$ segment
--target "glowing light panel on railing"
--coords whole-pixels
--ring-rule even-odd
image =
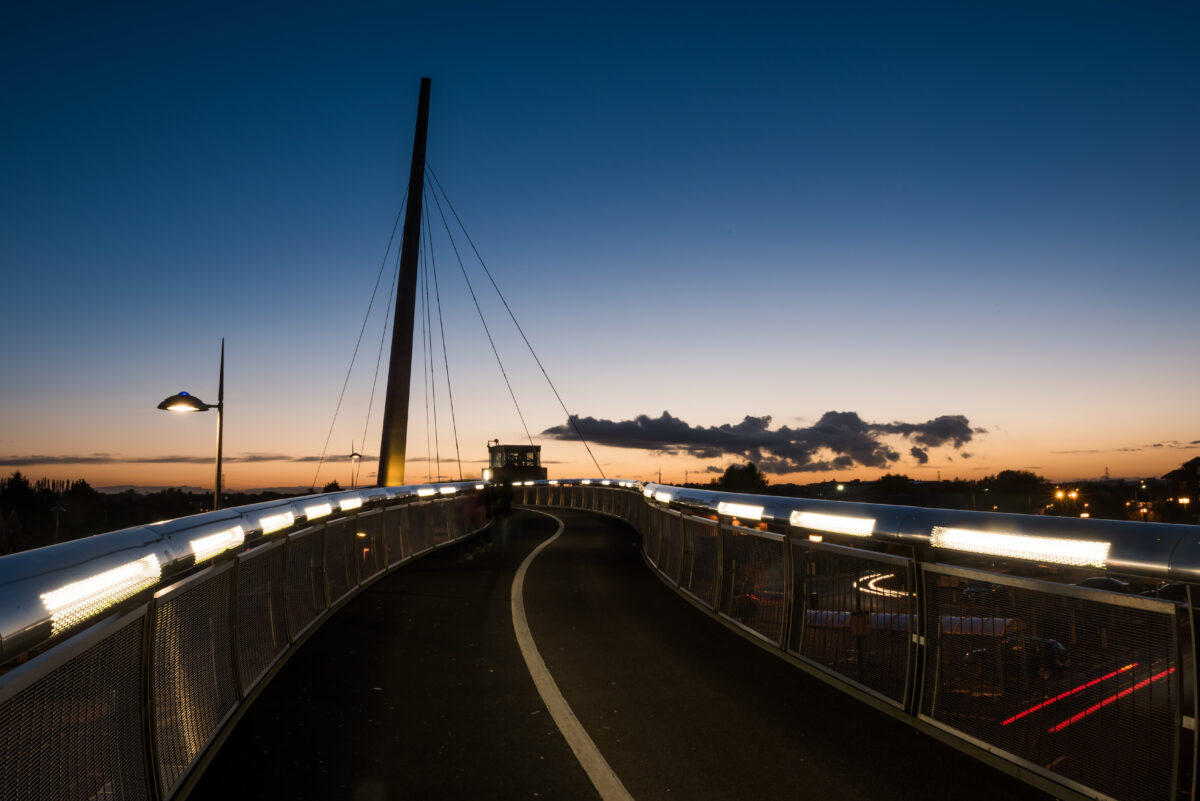
[[[837,515],[803,511],[793,511],[790,516],[789,521],[792,526],[853,536],[871,536],[876,520],[868,518],[859,518]]]
[[[452,486],[448,487],[443,487],[439,488],[439,493],[443,495],[451,495],[457,493],[457,488]]]
[[[363,504],[362,498],[357,496],[340,500],[339,502],[339,506],[342,511],[348,511],[360,508]]]
[[[560,483],[556,480],[549,480],[548,484],[552,486],[556,486]]]
[[[588,485],[592,483],[590,479],[583,479],[581,483],[584,485]]]
[[[759,506],[747,504],[724,502],[719,502],[718,507],[718,514],[734,517],[747,520],[761,520],[764,510],[764,506]]]
[[[305,507],[305,515],[308,520],[314,520],[332,514],[332,506],[329,502],[311,506]]]
[[[606,479],[601,481],[601,484],[605,486],[610,486],[612,482]]]
[[[245,541],[244,532],[241,526],[236,526],[230,529],[190,541],[190,545],[197,563],[212,558],[229,549],[240,545]]]
[[[274,515],[270,515],[260,518],[260,523],[262,531],[264,535],[290,527],[294,524],[294,516],[292,512],[288,512]]]
[[[935,547],[996,556],[1050,562],[1063,565],[1105,567],[1111,543],[980,531],[960,528],[934,527],[931,533],[931,544]]]
[[[530,480],[528,480],[524,482],[523,483],[524,486],[534,486],[535,481]]]
[[[669,503],[673,497],[671,493],[662,491],[658,491],[653,494],[654,499],[661,503]]]
[[[477,490],[481,490],[485,489],[485,485],[483,484],[475,484],[475,489]]]
[[[79,581],[70,583],[40,596],[43,605],[51,615],[52,625],[52,634],[57,634],[156,584],[161,576],[161,565],[155,554],[144,557]]]
[[[428,497],[432,496],[436,494],[436,490],[431,487],[423,487],[417,489],[417,493],[418,497]]]
[[[652,498],[654,495],[654,491],[650,488],[644,488],[643,493],[644,497],[648,498]]]

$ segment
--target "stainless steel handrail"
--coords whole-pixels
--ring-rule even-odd
[[[190,569],[224,553],[233,553],[277,538],[317,520],[415,499],[448,495],[482,486],[473,481],[441,484],[372,488],[313,495],[231,508],[121,530],[0,557],[0,663],[4,663],[62,633],[98,616],[117,603],[168,584]]]

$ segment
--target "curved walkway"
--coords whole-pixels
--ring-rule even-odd
[[[974,801],[1044,799],[1048,797],[838,692],[728,631],[669,590],[641,563],[635,533],[623,524],[590,513],[554,510],[566,531],[531,562],[524,580],[524,604],[532,639],[565,702],[633,799],[852,799],[962,797]],[[557,530],[558,521],[538,512],[522,511],[484,535],[420,559],[367,589],[313,634],[251,705],[189,797],[211,801],[239,798],[324,799],[596,799],[600,797],[543,704],[514,635],[511,592],[516,571],[528,554]]]

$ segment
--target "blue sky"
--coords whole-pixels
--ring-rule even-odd
[[[32,8],[6,11],[0,46],[4,102],[0,167],[0,258],[4,268],[0,464],[38,475],[97,476],[95,483],[205,483],[206,466],[167,458],[208,456],[212,423],[161,414],[153,404],[181,388],[213,396],[219,338],[228,344],[226,452],[303,458],[320,452],[406,181],[419,77],[433,78],[428,157],[573,412],[616,422],[667,412],[699,428],[770,415],[773,426],[809,427],[834,410],[880,424],[961,415],[983,434],[914,462],[900,440],[895,463],[844,468],[839,477],[897,472],[974,476],[1009,468],[1034,469],[1055,478],[1161,474],[1194,455],[1200,215],[1198,12],[1193,4],[820,4],[525,6],[306,3]],[[448,247],[435,240],[463,458],[481,459],[485,439],[524,437]],[[563,415],[493,299],[483,302],[532,434],[562,424]],[[741,459],[737,452],[703,456],[681,444],[668,454],[605,446],[598,451],[609,475],[680,477]],[[340,457],[361,440],[381,322],[373,319],[329,448]],[[310,484],[311,462],[231,462],[230,485]],[[595,473],[579,446],[541,439],[558,475]],[[424,392],[414,388],[414,436],[424,454]],[[379,405],[367,427],[367,453],[377,451]]]

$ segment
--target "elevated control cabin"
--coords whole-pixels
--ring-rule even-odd
[[[547,478],[547,470],[540,465],[540,457],[541,445],[503,445],[497,440],[488,442],[489,458],[489,467],[484,470],[483,476],[484,480],[502,484],[508,484],[530,480],[543,480]]]

